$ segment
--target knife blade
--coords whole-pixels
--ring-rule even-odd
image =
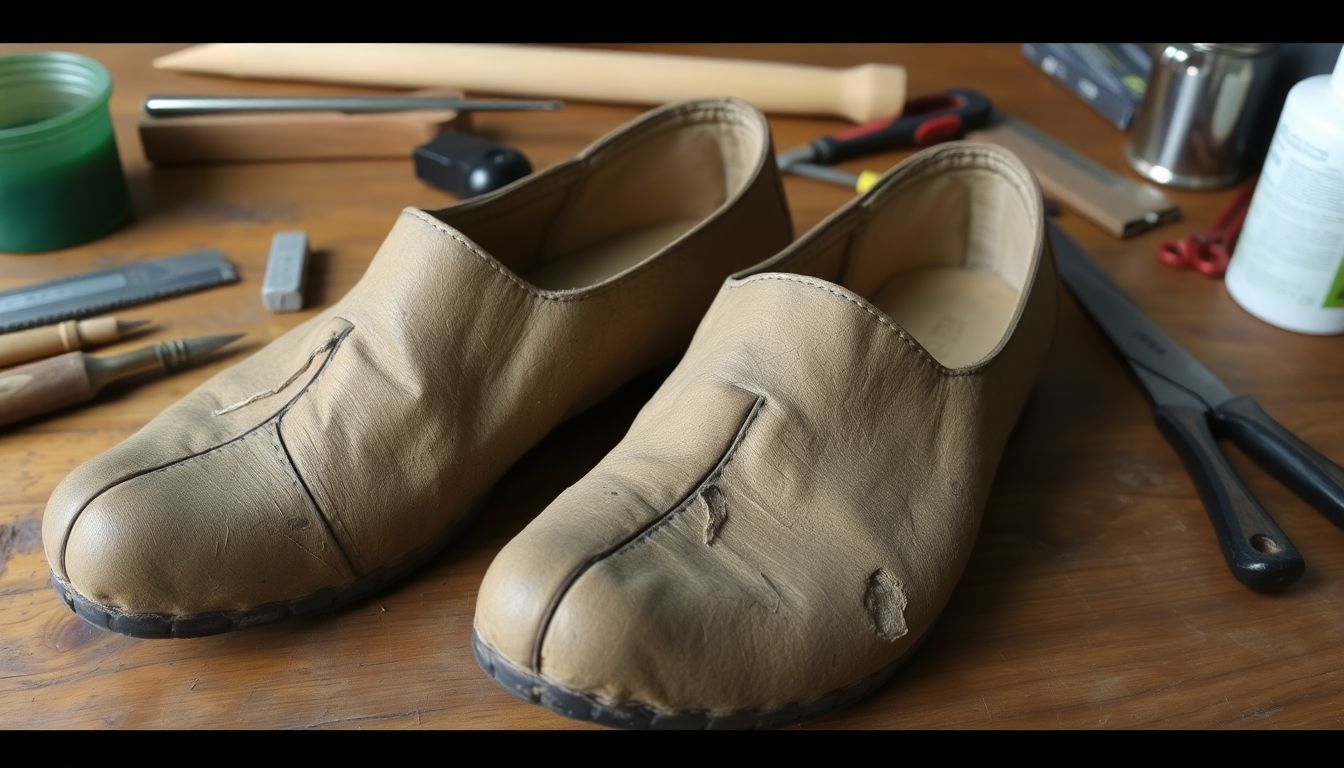
[[[1211,409],[1234,398],[1233,393],[1199,361],[1183,349],[1137,307],[1055,223],[1048,222],[1058,268],[1064,281],[1137,373],[1156,403],[1188,404],[1191,398]]]

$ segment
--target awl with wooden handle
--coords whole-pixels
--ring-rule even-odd
[[[85,320],[68,320],[55,324],[0,334],[0,368],[6,367],[63,353],[77,351],[88,347],[111,343],[119,340],[129,331],[147,324],[148,320],[120,320],[114,317],[102,317]]]
[[[906,71],[900,65],[870,64],[841,69],[796,64],[651,53],[498,44],[256,43],[218,43],[193,46],[155,59],[156,68],[226,76],[400,87],[452,86],[476,92],[648,105],[709,96],[736,96],[769,113],[835,115],[858,123],[899,112],[906,99]]]
[[[194,363],[243,335],[235,334],[166,341],[114,356],[96,357],[80,352],[67,353],[0,372],[0,426],[8,424],[93,399],[101,388],[114,381],[148,371],[175,371]]]

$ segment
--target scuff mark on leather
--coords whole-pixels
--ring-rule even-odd
[[[872,622],[873,628],[878,637],[889,642],[893,642],[909,633],[904,614],[908,601],[901,580],[884,568],[879,568],[868,577],[864,598],[864,606]]]
[[[279,393],[295,382],[310,367],[317,356],[324,352],[332,350],[347,330],[341,332],[333,333],[309,354],[302,366],[281,383],[275,387],[255,393],[239,401],[212,412],[214,416],[222,416]]]
[[[704,544],[711,546],[727,517],[723,494],[716,484],[710,484],[705,486],[699,497],[706,510],[707,515],[704,530]]]
[[[29,518],[10,524],[0,524],[0,574],[4,573],[9,557],[13,553],[27,553],[35,550],[41,545],[41,520],[37,518]]]
[[[951,494],[954,499],[960,499],[964,492],[964,485],[958,479],[952,479],[949,486]]]

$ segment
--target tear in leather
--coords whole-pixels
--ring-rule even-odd
[[[213,416],[222,416],[273,396],[283,391],[295,382],[310,368],[317,357],[323,353],[328,353],[335,349],[336,345],[352,326],[348,326],[331,332],[322,343],[312,350],[301,366],[281,383],[268,389],[257,392],[228,406],[212,411]]]
[[[908,627],[904,615],[908,602],[901,580],[884,568],[879,568],[868,577],[864,598],[864,606],[872,622],[875,633],[882,639],[889,642],[894,642],[908,633]]]

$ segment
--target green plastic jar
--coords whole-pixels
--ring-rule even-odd
[[[40,52],[0,56],[0,251],[15,252],[48,251],[84,243],[105,234],[119,225],[130,211],[130,201],[117,150],[108,105],[113,86],[109,74],[97,61],[74,53]]]

